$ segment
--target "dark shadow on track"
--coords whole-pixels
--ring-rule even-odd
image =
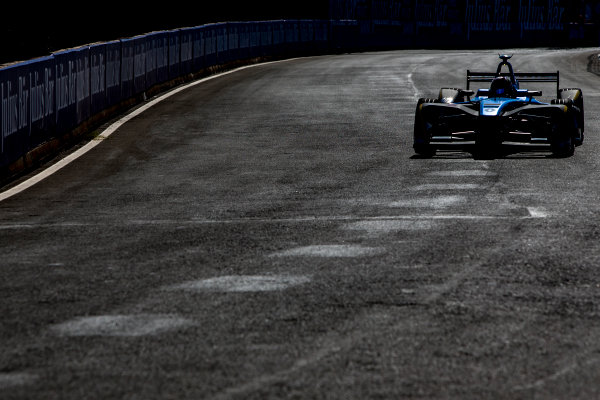
[[[503,144],[499,147],[495,149],[491,149],[485,152],[481,152],[476,149],[474,144],[446,145],[442,145],[438,147],[434,156],[426,156],[415,154],[410,157],[410,159],[469,159],[482,160],[505,159],[512,159],[516,160],[560,158],[552,154],[548,145],[512,144]]]

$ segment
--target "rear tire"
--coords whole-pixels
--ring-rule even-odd
[[[566,105],[575,116],[576,119],[577,131],[574,138],[575,146],[579,146],[583,143],[584,137],[584,102],[582,90],[578,88],[563,88],[558,91],[559,98],[551,100],[551,104],[559,104]]]

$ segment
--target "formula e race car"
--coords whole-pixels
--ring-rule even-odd
[[[559,89],[559,73],[528,73],[514,72],[512,66],[508,61],[512,56],[500,55],[501,60],[495,73],[467,71],[466,89],[442,88],[437,99],[423,98],[418,100],[415,116],[414,131],[414,149],[417,154],[424,157],[434,156],[438,148],[447,142],[457,143],[474,142],[473,153],[476,157],[496,154],[503,142],[532,143],[547,144],[555,157],[570,157],[574,152],[575,146],[582,145],[584,137],[584,108],[582,90],[577,88]],[[543,95],[541,91],[533,91],[519,88],[519,82],[556,82],[556,98],[546,104],[533,98]],[[491,82],[489,89],[470,90],[471,82]],[[504,66],[508,67],[508,72],[502,72]]]

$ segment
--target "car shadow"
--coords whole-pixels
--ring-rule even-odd
[[[423,159],[474,159],[481,160],[504,159],[518,160],[521,159],[548,159],[559,158],[550,151],[549,145],[529,144],[507,144],[505,143],[494,149],[489,150],[485,152],[478,151],[474,144],[448,145],[442,145],[436,149],[436,154],[433,156],[423,156],[415,154],[409,158],[414,160]]]

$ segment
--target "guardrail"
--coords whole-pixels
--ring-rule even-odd
[[[234,62],[265,57],[285,57],[300,54],[327,52],[330,44],[330,23],[326,21],[304,20],[283,20],[259,22],[229,22],[151,33],[131,38],[89,45],[54,53],[49,56],[0,68],[0,178],[5,178],[33,163],[42,155],[53,151],[38,151],[31,155],[32,150],[51,143],[53,149],[65,143],[65,136],[70,137],[113,114],[122,108],[141,100],[147,92],[158,91],[164,85],[171,85],[186,77],[192,77],[197,73]]]

